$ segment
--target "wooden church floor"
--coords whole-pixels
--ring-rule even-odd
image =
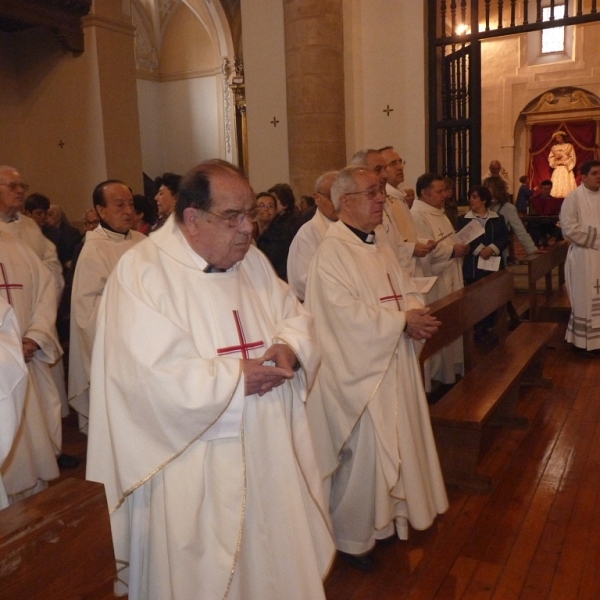
[[[563,340],[566,324],[562,322],[559,333],[546,354],[544,376],[553,379],[553,388],[525,388],[521,393],[518,413],[530,419],[529,430],[514,430],[489,427],[486,432],[479,470],[492,478],[494,485],[490,495],[474,495],[449,488],[450,509],[426,531],[411,531],[409,541],[395,540],[375,548],[376,568],[368,574],[352,568],[338,558],[325,583],[327,600],[451,600],[515,600],[519,599],[596,600],[600,598],[600,416],[600,358],[590,359],[574,354]],[[78,469],[63,472],[62,477],[84,477],[86,438],[77,431],[75,415],[65,418],[64,451],[80,458],[83,462]],[[547,299],[540,294],[540,302],[559,307],[569,306],[563,291]],[[518,308],[527,298],[519,293],[514,303]]]

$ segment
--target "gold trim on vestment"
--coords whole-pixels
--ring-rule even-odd
[[[240,431],[241,439],[243,472],[244,487],[243,492],[242,507],[238,537],[236,548],[229,578],[223,599],[224,600],[228,597],[231,587],[241,548],[243,530],[245,517],[247,496],[247,475],[246,464],[245,441],[244,424],[242,417],[241,433]]]
[[[197,436],[193,439],[181,450],[172,456],[146,476],[124,492],[117,505],[108,511],[110,515],[119,508],[123,503],[126,497],[148,481],[157,473],[182,454],[219,420],[227,409],[228,408],[239,385],[242,374],[242,361],[238,360],[239,368],[238,377],[231,396],[229,400],[219,415]]]

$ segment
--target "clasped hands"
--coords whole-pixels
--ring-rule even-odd
[[[38,344],[33,340],[29,338],[23,337],[22,342],[23,352],[25,363],[29,363],[33,358],[36,351],[40,348]]]
[[[277,343],[270,346],[266,351],[262,357],[242,360],[242,369],[244,376],[246,396],[257,394],[261,396],[275,388],[281,385],[287,380],[291,380],[294,376],[294,370],[297,364],[298,360],[292,348],[286,344],[281,343]],[[274,366],[263,364],[269,361],[275,362]]]
[[[422,340],[431,338],[439,329],[441,322],[435,317],[429,314],[431,309],[425,307],[406,311],[406,334],[410,337],[416,340]]]

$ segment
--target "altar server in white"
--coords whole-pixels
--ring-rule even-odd
[[[55,363],[63,353],[56,335],[55,323],[57,306],[53,280],[49,271],[27,246],[11,235],[0,231],[0,296],[13,307],[22,336],[23,355],[28,368],[28,382],[23,415],[12,449],[1,469],[2,477],[11,503],[47,487],[47,482],[57,477],[59,473],[55,456],[60,452],[55,443],[55,432],[49,429],[47,420],[48,406],[58,407],[58,420],[60,424],[60,402],[57,389],[50,371],[50,365]]]
[[[101,297],[108,277],[123,254],[146,236],[132,229],[134,213],[133,196],[130,189],[119,180],[108,180],[97,185],[92,195],[93,203],[100,218],[100,223],[97,228],[86,233],[85,242],[78,259],[75,271],[72,290],[68,395],[71,406],[78,412],[80,429],[87,434],[89,412],[89,396],[90,364],[95,334],[96,320]]]
[[[338,219],[337,215],[331,200],[331,187],[338,173],[336,170],[322,174],[316,181],[313,195],[317,208],[313,218],[303,225],[294,237],[289,251],[287,272],[289,285],[300,300],[304,302],[306,280],[310,263],[319,245],[325,236],[330,225]]]
[[[8,500],[2,478],[2,466],[10,452],[22,417],[27,383],[28,372],[24,361],[22,340],[17,320],[13,309],[4,298],[0,297],[0,510],[8,505]]]
[[[448,505],[433,436],[417,358],[422,340],[436,333],[440,323],[424,308],[421,295],[397,262],[390,248],[378,241],[377,227],[381,222],[386,198],[376,174],[362,167],[353,166],[342,170],[332,189],[332,198],[340,219],[330,227],[311,264],[307,284],[306,306],[314,314],[317,336],[322,354],[322,364],[307,403],[310,424],[322,478],[331,489],[330,506],[337,548],[351,557],[360,568],[369,568],[368,554],[377,540],[396,534],[402,539],[407,539],[409,523],[418,530],[429,527],[437,514],[444,512]]]
[[[581,185],[568,195],[563,202],[559,219],[564,238],[571,242],[565,266],[566,283],[572,307],[572,311],[565,339],[573,344],[575,348],[589,356],[600,355],[600,170],[600,161],[587,161],[581,168]]]
[[[303,403],[319,362],[319,352],[313,340],[313,321],[284,282],[279,279],[263,254],[251,245],[253,222],[256,218],[255,196],[243,175],[233,165],[215,159],[195,167],[182,180],[176,210],[163,227],[123,256],[109,279],[101,304],[92,364],[91,405],[87,478],[105,483],[111,517],[116,558],[130,565],[124,573],[130,600],[188,600],[226,598],[230,600],[324,600],[322,581],[332,560],[334,548]]]

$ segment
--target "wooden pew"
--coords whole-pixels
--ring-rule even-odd
[[[57,484],[0,512],[0,600],[107,600],[115,598],[113,591],[116,569],[109,518],[103,484],[71,478]]]
[[[560,241],[555,244],[548,247],[544,253],[531,255],[519,260],[519,264],[526,264],[528,269],[529,307],[529,317],[531,321],[536,321],[541,320],[541,312],[537,305],[537,282],[540,278],[545,277],[546,296],[550,296],[552,292],[552,271],[558,266],[558,281],[559,289],[565,282],[565,276],[564,269],[569,243],[566,241]]]
[[[430,304],[431,312],[442,321],[440,332],[425,344],[421,357],[422,362],[462,335],[465,342],[465,376],[429,410],[445,482],[473,492],[488,492],[491,488],[490,478],[477,472],[483,429],[487,423],[499,423],[507,426],[527,428],[527,420],[516,416],[516,405],[521,384],[548,386],[552,383],[542,378],[543,359],[545,347],[558,326],[551,323],[523,323],[511,334],[506,334],[506,302],[514,296],[513,275],[507,271],[499,271],[474,284]],[[473,347],[473,326],[492,311],[499,315],[499,345],[475,365]]]

